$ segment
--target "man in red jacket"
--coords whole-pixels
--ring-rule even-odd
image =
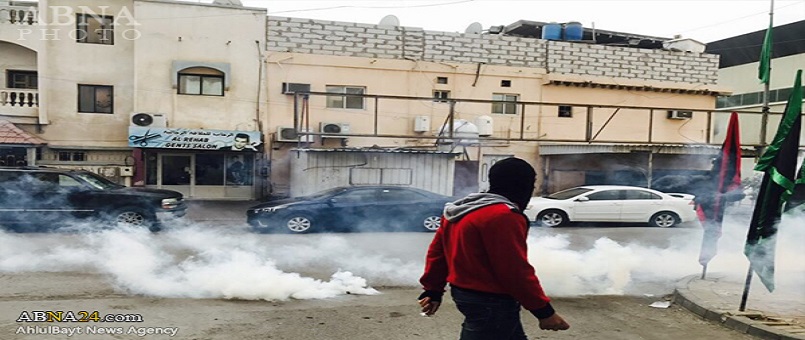
[[[462,327],[460,340],[495,339],[527,339],[520,320],[520,310],[521,306],[538,318],[541,330],[568,330],[569,324],[555,312],[543,290],[533,268],[528,262],[526,240],[528,232],[528,220],[522,213],[528,203],[534,188],[536,173],[531,165],[519,158],[508,158],[497,162],[490,168],[489,175],[490,188],[486,193],[473,193],[464,198],[446,205],[441,226],[436,233],[427,253],[425,272],[420,280],[424,290],[418,301],[425,315],[432,315],[439,309],[446,284],[450,284],[452,297],[458,309],[465,317]]]

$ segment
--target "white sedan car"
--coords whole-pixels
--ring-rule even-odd
[[[547,227],[558,227],[566,225],[571,222],[602,222],[647,223],[653,226],[667,228],[682,223],[693,221],[697,219],[692,195],[678,194],[668,194],[646,188],[627,186],[603,185],[591,185],[571,188],[543,197],[532,197],[524,213],[531,221]]]

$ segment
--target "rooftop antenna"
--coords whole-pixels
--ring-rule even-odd
[[[400,25],[400,22],[398,18],[394,15],[389,14],[382,18],[378,25],[380,26],[395,27]]]
[[[466,35],[467,34],[481,34],[483,30],[483,27],[481,23],[477,22],[474,22],[468,26],[465,30]]]

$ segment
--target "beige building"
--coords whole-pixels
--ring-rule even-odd
[[[210,3],[151,0],[109,0],[81,3],[65,0],[43,0],[37,3],[0,0],[0,118],[12,125],[0,124],[0,135],[13,136],[0,143],[0,159],[6,164],[31,164],[87,168],[132,185],[179,190],[192,199],[251,199],[268,196],[296,196],[338,185],[382,183],[418,187],[445,194],[459,194],[484,188],[487,168],[499,158],[518,155],[538,167],[540,191],[553,191],[575,185],[601,183],[647,185],[660,176],[709,170],[709,160],[718,150],[715,101],[728,90],[717,85],[719,56],[690,49],[692,41],[586,29],[576,38],[541,36],[554,26],[530,21],[465,33],[438,32],[386,22],[382,25],[267,16],[265,9]]]
[[[420,28],[276,17],[268,17],[268,132],[275,133],[271,140],[272,185],[275,193],[303,194],[316,190],[325,182],[296,179],[303,174],[296,150],[348,149],[437,150],[457,152],[454,176],[440,179],[456,184],[449,194],[484,189],[487,168],[496,160],[508,156],[522,157],[540,169],[541,191],[553,191],[575,185],[599,183],[649,185],[654,177],[708,170],[717,146],[711,145],[715,96],[726,92],[716,85],[718,55],[675,50],[678,46],[666,39],[600,30],[593,39],[591,30],[586,30],[581,40],[567,41],[540,39],[544,24],[524,20],[491,32],[452,33],[427,31]],[[343,158],[334,153],[329,169],[348,168],[355,171],[340,180],[347,184],[362,177],[364,167],[377,167],[369,162],[338,162]],[[462,138],[435,137],[451,123]],[[277,133],[294,127],[307,134],[297,139]],[[375,176],[376,183],[403,182],[404,178]]]
[[[250,199],[260,194],[255,170],[262,161],[262,137],[259,120],[265,114],[263,94],[264,70],[261,62],[265,48],[266,10],[262,9],[187,2],[136,0],[111,0],[84,2],[61,0],[43,0],[38,3],[0,1],[0,116],[47,145],[5,143],[3,157],[14,156],[15,164],[33,164],[90,169],[127,184],[177,190],[192,198],[217,198]]]

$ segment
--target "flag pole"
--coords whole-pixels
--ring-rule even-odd
[[[739,310],[740,312],[744,312],[746,308],[746,304],[748,297],[749,292],[752,279],[752,275],[753,271],[751,261],[749,267],[746,277],[744,289],[742,296],[741,302],[740,303]]]
[[[767,138],[767,129],[768,121],[770,110],[769,104],[770,84],[770,68],[771,53],[770,51],[768,57],[769,59],[768,74],[766,81],[764,81],[763,102],[760,135],[760,143],[761,147],[765,147],[767,144],[766,140]],[[769,23],[768,31],[773,29],[773,16],[774,0],[770,0]],[[772,46],[768,46],[768,48],[772,49]],[[764,44],[766,43],[764,40]]]

